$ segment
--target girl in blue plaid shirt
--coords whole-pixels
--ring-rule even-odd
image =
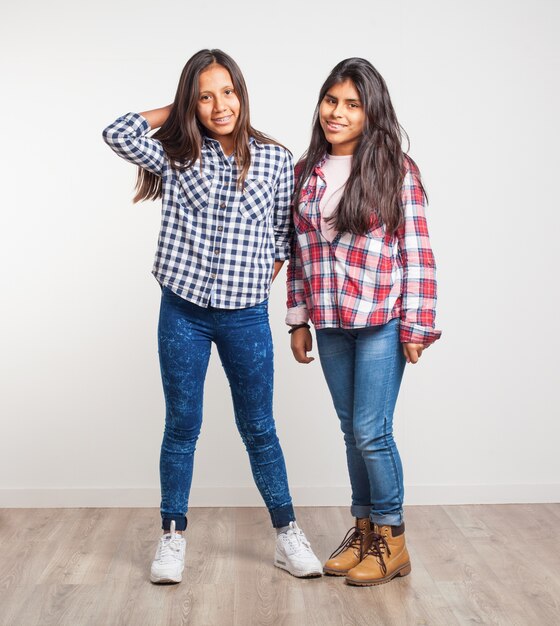
[[[272,414],[273,352],[267,306],[270,284],[289,255],[290,201],[293,188],[292,156],[286,149],[251,126],[247,91],[242,73],[232,58],[219,50],[201,50],[184,67],[173,104],[156,110],[123,115],[103,131],[104,140],[118,155],[139,167],[135,201],[162,198],[162,221],[153,272],[162,289],[158,334],[160,365],[166,405],[166,418],[160,460],[162,534],[149,575],[152,583],[180,583],[184,566],[186,516],[192,479],[194,452],[202,421],[203,387],[212,344],[216,344],[231,389],[236,423],[249,455],[253,476],[277,531],[274,564],[299,577],[321,576],[322,568],[303,532],[297,526],[288,485],[285,465]]]

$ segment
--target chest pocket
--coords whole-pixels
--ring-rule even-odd
[[[262,221],[270,212],[274,203],[274,195],[272,186],[265,179],[259,178],[257,179],[246,179],[242,196],[240,201],[239,210],[242,216],[250,220]]]
[[[310,215],[310,205],[309,201],[300,201],[297,209],[294,215],[294,223],[296,231],[299,233],[310,232],[308,231],[316,230],[314,223]]]
[[[318,208],[318,204],[315,200],[316,192],[316,187],[308,186],[303,185],[299,197],[299,203],[296,209],[296,214],[294,220],[296,226],[296,230],[301,233],[313,230],[320,230],[320,221],[321,217]]]
[[[178,174],[178,201],[181,206],[186,212],[203,211],[207,210],[212,180],[210,177],[200,172],[196,164],[189,169]]]

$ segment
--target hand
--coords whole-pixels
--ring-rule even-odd
[[[312,351],[312,336],[310,330],[304,326],[295,330],[291,334],[291,348],[295,359],[300,363],[308,364],[314,360],[314,357],[308,357],[306,353]]]
[[[172,104],[161,108],[149,111],[145,111],[140,113],[148,122],[152,130],[161,127],[165,123],[168,118],[173,106]]]
[[[417,363],[422,354],[422,353],[425,348],[423,344],[413,343],[403,343],[402,346],[404,355],[406,359],[407,363],[411,363],[413,364]]]

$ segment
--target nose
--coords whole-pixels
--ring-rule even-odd
[[[225,104],[221,98],[216,98],[214,101],[214,108],[215,112],[220,112],[225,110],[226,108]]]
[[[334,108],[332,113],[333,117],[338,118],[342,117],[342,111],[343,103],[339,101]]]

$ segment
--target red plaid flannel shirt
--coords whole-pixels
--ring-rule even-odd
[[[288,296],[287,307],[306,307],[311,320],[317,329],[337,327],[351,329],[384,324],[394,318],[400,318],[400,341],[429,345],[440,337],[441,331],[434,329],[436,297],[435,260],[431,249],[425,213],[425,198],[422,190],[418,168],[411,159],[405,158],[406,171],[402,189],[404,220],[394,236],[388,235],[383,226],[375,222],[366,236],[340,232],[330,244],[321,234],[319,202],[327,188],[321,168],[325,159],[320,161],[303,187],[299,199],[299,204],[293,211],[295,232],[287,278]],[[296,169],[296,181],[301,172],[300,165]]]

